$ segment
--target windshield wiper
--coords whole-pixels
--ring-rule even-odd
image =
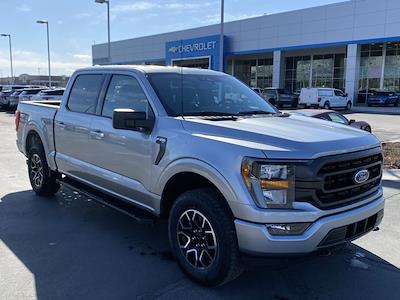
[[[250,115],[263,115],[261,114],[268,115],[274,115],[277,113],[273,112],[269,112],[261,110],[255,110],[251,111],[242,111],[235,114],[235,115],[239,116]]]
[[[184,113],[181,115],[186,116],[224,116],[233,117],[236,115],[233,113],[220,112],[212,111],[202,111],[200,112],[190,112]]]

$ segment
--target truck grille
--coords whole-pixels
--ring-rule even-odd
[[[382,155],[380,154],[349,160],[325,164],[320,170],[318,175],[324,177],[324,182],[323,189],[317,191],[317,196],[321,202],[328,205],[339,200],[344,201],[349,198],[353,198],[366,192],[380,183],[382,163]],[[369,178],[365,183],[361,184],[355,183],[354,178],[355,173],[362,169],[369,170]]]
[[[309,165],[297,168],[296,170],[296,201],[309,202],[323,209],[331,208],[335,206],[340,206],[355,202],[375,192],[379,188],[382,174],[382,164],[383,160],[381,152],[376,151],[368,151],[355,154],[334,156],[318,159]],[[356,173],[361,170],[368,170],[369,174],[369,178],[363,183],[356,183],[354,179]],[[300,170],[298,175],[297,170]]]

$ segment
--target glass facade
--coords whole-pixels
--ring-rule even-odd
[[[236,59],[232,62],[233,68],[233,75],[240,80],[251,87],[255,87],[262,88],[272,87],[273,58],[261,58],[259,59]],[[231,60],[228,60],[228,66],[227,71],[232,70],[232,66],[229,66]]]
[[[361,45],[360,65],[359,82],[359,93],[358,102],[364,102],[370,90],[375,90],[380,88],[380,84],[382,72],[383,60],[383,46],[382,42],[377,44],[373,44]]]
[[[383,86],[385,90],[400,92],[400,42],[394,43],[386,43],[386,51],[385,64],[384,73]]]
[[[329,54],[321,55],[303,56],[285,57],[285,88],[289,89],[292,91],[298,91],[304,87],[332,87],[344,90],[345,84],[345,72],[346,58],[344,53],[340,53],[336,54]]]
[[[310,85],[311,58],[311,56],[297,56],[295,57],[286,57],[285,62],[285,88],[293,92],[299,90],[304,87],[309,87]]]

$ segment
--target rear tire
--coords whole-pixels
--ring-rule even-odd
[[[398,100],[394,103],[394,107],[398,107],[399,105],[399,100]]]
[[[54,195],[60,189],[60,185],[57,181],[56,175],[49,169],[43,147],[42,145],[36,142],[29,151],[28,158],[28,173],[30,181],[32,188],[37,195],[49,197]]]
[[[234,279],[240,275],[242,271],[241,261],[232,214],[226,204],[225,200],[215,189],[209,188],[202,188],[188,191],[180,195],[174,204],[171,210],[168,227],[170,245],[178,263],[181,268],[186,275],[193,280],[207,286],[213,286],[220,285]]]
[[[366,126],[365,128],[365,132],[366,131],[370,133],[372,132],[371,127],[370,126]]]

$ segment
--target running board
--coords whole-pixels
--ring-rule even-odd
[[[73,191],[75,191],[99,203],[109,207],[118,211],[134,219],[138,222],[142,224],[151,224],[156,222],[157,217],[149,212],[147,212],[144,210],[136,207],[132,204],[126,201],[107,194],[101,192],[97,190],[70,178],[65,177],[59,180],[59,182],[62,186]]]

